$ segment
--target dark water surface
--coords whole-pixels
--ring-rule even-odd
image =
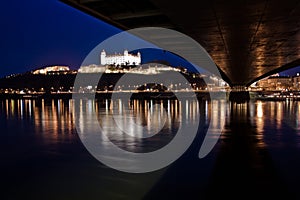
[[[133,120],[151,129],[164,125],[160,133],[146,140],[135,140],[125,137],[119,138],[113,135],[110,139],[121,148],[134,152],[150,152],[162,147],[172,140],[178,129],[182,120],[187,120],[191,123],[195,123],[195,116],[200,116],[199,130],[196,138],[186,153],[175,162],[166,168],[153,172],[142,174],[130,174],[111,169],[97,161],[86,149],[80,140],[75,127],[77,113],[74,112],[74,100],[22,100],[0,100],[0,157],[1,199],[215,199],[219,198],[234,199],[267,199],[281,197],[287,199],[299,199],[300,161],[300,102],[294,101],[283,101],[273,102],[251,101],[247,103],[239,104],[226,102],[193,102],[163,101],[154,103],[160,107],[153,106],[149,109],[150,101],[132,101]],[[207,127],[212,119],[220,117],[210,109],[212,104],[226,116],[224,128],[216,146],[205,158],[199,159],[198,155]],[[110,106],[105,100],[100,102],[82,101],[82,114],[86,114],[89,109],[96,111],[108,131],[113,127],[110,120],[111,110]],[[166,110],[166,121],[160,120],[162,107]],[[185,116],[181,116],[182,105],[190,111]],[[153,115],[155,120],[149,121],[149,113]]]

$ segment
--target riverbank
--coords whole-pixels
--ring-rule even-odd
[[[212,94],[214,99],[225,99],[223,98],[229,99],[229,92],[216,92],[198,91],[194,92],[186,91],[179,91],[175,93],[167,91],[165,92],[141,91],[138,92],[134,91],[133,92],[129,91],[122,91],[118,92],[114,91],[117,95],[121,97],[125,97],[129,95],[131,99],[146,100],[161,100],[168,99],[172,100],[177,98],[176,95],[185,98],[192,98],[196,97],[199,100],[210,100]],[[11,94],[7,93],[0,93],[0,99],[71,99],[75,97],[85,99],[111,99],[113,92],[111,91],[103,92],[105,91],[99,91],[95,93],[84,93],[76,94],[71,92],[51,93],[41,93],[21,94],[15,93]],[[297,94],[299,93],[275,95],[272,93],[249,92],[250,98],[249,100],[274,101],[284,101],[288,100],[295,101],[300,101],[300,95]]]
[[[0,99],[70,99],[74,98],[89,99],[111,99],[113,93],[111,92],[84,93],[76,93],[67,92],[63,93],[44,93],[22,94],[16,94],[18,93],[10,94],[6,94],[4,93],[0,94]],[[208,92],[175,92],[177,93],[169,92],[150,92],[144,91],[146,92],[130,92],[130,94],[127,93],[129,92],[117,92],[116,94],[121,97],[127,97],[129,94],[131,99],[148,100],[152,100],[175,99],[180,96],[180,97],[185,98],[192,98],[196,97],[198,99],[205,100],[209,100],[210,98],[210,93]],[[217,98],[218,96],[222,97],[223,92],[214,92],[214,98]]]

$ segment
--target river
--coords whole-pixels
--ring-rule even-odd
[[[218,197],[225,198],[262,198],[282,197],[286,199],[296,199],[300,197],[298,193],[298,187],[300,176],[300,101],[256,101],[252,100],[246,103],[236,103],[224,101],[203,102],[167,100],[156,101],[144,100],[135,100],[129,103],[132,117],[126,118],[144,126],[146,130],[160,133],[144,139],[126,136],[110,135],[111,141],[120,148],[126,151],[138,153],[147,153],[163,148],[173,140],[183,121],[199,126],[197,134],[192,144],[182,156],[168,166],[153,172],[143,173],[126,173],[111,168],[97,160],[86,148],[78,131],[78,127],[85,126],[88,121],[83,121],[77,116],[87,115],[89,111],[96,113],[104,129],[108,132],[113,132],[116,127],[111,117],[114,109],[108,100],[95,101],[89,100],[83,100],[78,104],[80,109],[76,111],[74,100],[18,99],[5,99],[0,101],[0,159],[1,195],[6,199],[136,199],[214,199]],[[219,118],[222,113],[224,124],[220,133],[210,137],[216,137],[216,144],[210,152],[203,158],[198,158],[199,150],[205,139],[207,129],[221,124],[215,124],[215,118]],[[120,118],[122,113],[117,113]],[[137,135],[140,131],[134,131]]]

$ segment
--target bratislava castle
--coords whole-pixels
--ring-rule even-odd
[[[107,55],[105,51],[104,50],[101,52],[100,61],[101,65],[127,65],[140,65],[141,63],[141,55],[138,51],[137,55],[130,54],[129,55],[128,50],[125,50],[123,54]]]

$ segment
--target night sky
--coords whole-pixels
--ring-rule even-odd
[[[102,41],[111,36],[121,31],[110,25],[71,7],[57,0],[11,0],[2,2],[0,9],[0,15],[1,19],[0,24],[1,28],[0,39],[1,48],[0,49],[1,56],[0,69],[0,77],[15,73],[21,73],[48,65],[67,65],[76,70],[90,51]],[[160,60],[163,55],[157,54],[155,60]],[[299,71],[298,69],[293,69],[292,73]],[[289,75],[289,72],[284,73]],[[180,65],[185,63],[178,63]]]
[[[56,0],[12,0],[3,2],[0,8],[1,24],[1,31],[0,36],[1,49],[0,76],[15,73],[19,73],[49,65],[60,64],[67,65],[74,69],[78,68],[85,57],[98,43],[116,33],[120,32],[120,30]]]

